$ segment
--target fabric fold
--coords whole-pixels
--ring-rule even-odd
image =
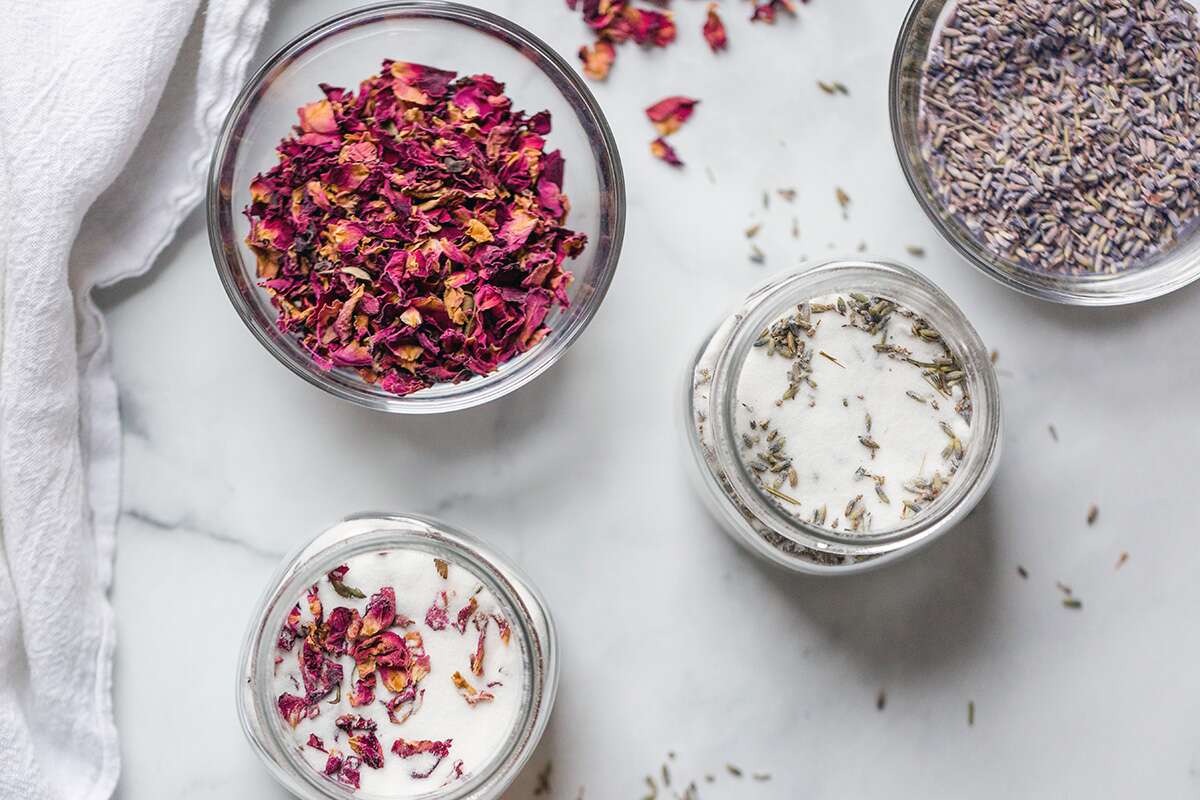
[[[120,433],[117,396],[102,318],[90,297],[93,289],[146,271],[203,195],[205,167],[217,130],[238,89],[267,17],[267,2],[238,0],[93,0],[88,3],[4,3],[0,42],[0,174],[0,299],[0,679],[0,796],[36,800],[104,800],[112,795],[119,771],[119,753],[112,711],[112,661],[115,631],[108,599],[120,496]]]

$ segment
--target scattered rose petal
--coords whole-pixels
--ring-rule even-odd
[[[679,158],[675,151],[664,139],[660,137],[651,142],[650,148],[652,155],[672,166],[677,167],[681,167],[685,164]]]
[[[778,17],[778,12],[782,10],[794,16],[797,10],[794,0],[754,0],[755,6],[751,17],[751,21],[759,21],[774,25]],[[809,0],[800,0],[806,4]]]
[[[591,46],[582,46],[579,51],[579,57],[583,65],[583,71],[586,76],[594,80],[601,81],[607,78],[616,59],[616,51],[611,42],[600,38]]]
[[[707,11],[707,16],[703,28],[703,35],[711,50],[715,53],[726,49],[728,45],[728,38],[725,26],[718,12],[718,7],[716,3],[709,3]]]
[[[647,108],[645,113],[655,126],[661,136],[667,136],[677,131],[692,115],[699,101],[694,99],[680,96],[673,96],[664,99]]]

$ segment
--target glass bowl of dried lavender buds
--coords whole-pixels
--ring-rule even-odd
[[[602,302],[616,267],[624,231],[625,191],[616,143],[598,105],[574,70],[543,41],[505,19],[478,9],[438,0],[401,0],[358,9],[327,20],[294,39],[265,62],[236,99],[215,148],[209,178],[207,209],[211,245],[222,282],[238,314],[262,345],[294,373],[335,396],[375,409],[400,413],[438,413],[479,405],[518,389],[552,366],[584,330]]]
[[[918,201],[944,237],[966,260],[1012,288],[1047,300],[1076,305],[1115,305],[1151,299],[1200,278],[1200,237],[1195,236],[1200,212],[1200,27],[1195,6],[1187,0],[1098,4],[1084,0],[915,0],[901,29],[893,58],[890,105],[893,135],[903,170]]]

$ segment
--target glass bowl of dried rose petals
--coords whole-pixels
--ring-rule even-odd
[[[1099,306],[1143,301],[1177,289],[1200,277],[1200,37],[1200,16],[1191,0],[1115,4],[1101,8],[1090,2],[996,2],[992,0],[915,0],[898,36],[891,76],[891,123],[900,162],[915,196],[945,239],[968,261],[1002,283],[1030,295],[1067,304]]]
[[[316,537],[291,556],[273,578],[250,623],[238,665],[237,696],[239,716],[249,740],[276,779],[304,800],[353,797],[365,800],[494,800],[504,792],[530,757],[549,721],[558,681],[556,633],[543,598],[512,563],[479,539],[434,519],[412,515],[365,514],[349,517]]]
[[[354,10],[321,23],[283,47],[251,78],[233,105],[212,157],[207,206],[211,246],[222,282],[239,316],[263,345],[294,373],[332,394],[370,408],[401,413],[438,413],[484,404],[523,386],[553,365],[584,330],[602,302],[617,264],[624,231],[625,191],[616,143],[598,105],[574,70],[547,45],[515,24],[482,10],[437,0],[402,0]]]

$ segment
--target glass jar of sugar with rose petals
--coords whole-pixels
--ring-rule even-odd
[[[885,261],[845,260],[775,277],[741,302],[702,345],[687,372],[684,421],[702,492],[713,513],[740,543],[767,560],[803,573],[846,574],[878,566],[918,550],[962,521],[987,492],[998,462],[1002,428],[998,385],[989,354],[962,310],[934,284],[908,267]]]
[[[557,686],[556,638],[552,620],[540,595],[509,561],[478,539],[433,519],[416,516],[364,515],[351,517],[320,534],[285,563],[271,583],[249,628],[240,658],[237,693],[239,713],[245,732],[276,779],[300,798],[483,800],[499,797],[528,760],[548,722]]]

